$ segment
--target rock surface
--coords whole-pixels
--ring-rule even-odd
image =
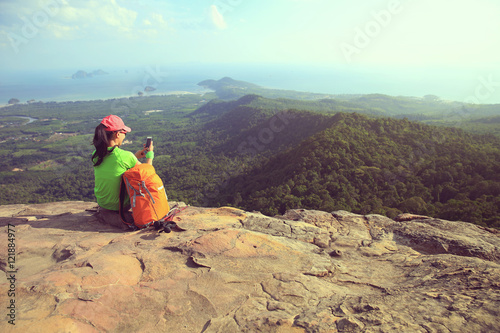
[[[0,206],[1,247],[0,268],[9,276],[10,267],[16,269],[14,287],[6,278],[0,281],[2,317],[0,331],[9,332],[326,332],[496,332],[500,326],[500,237],[498,232],[462,222],[452,222],[418,216],[403,218],[400,223],[379,215],[363,216],[341,211],[331,213],[293,209],[282,216],[273,218],[232,208],[206,208],[188,207],[176,217],[178,225],[186,230],[165,234],[150,230],[127,232],[101,223],[94,215],[95,203],[77,202],[61,202],[48,204]],[[8,305],[15,300],[15,326],[8,323]],[[9,267],[7,243],[15,245],[15,263]],[[15,232],[15,240],[8,239],[8,229]],[[13,286],[16,296],[6,296]]]

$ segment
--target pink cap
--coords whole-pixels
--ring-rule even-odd
[[[119,117],[115,115],[110,115],[106,117],[100,122],[107,128],[104,130],[112,132],[119,131],[131,132],[131,129],[124,124],[123,120]]]

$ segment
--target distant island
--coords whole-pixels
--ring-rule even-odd
[[[151,86],[146,86],[144,89],[145,92],[151,92],[156,90],[157,89]],[[137,92],[138,96],[143,96],[144,94],[144,92],[140,91]]]
[[[81,70],[78,71],[71,76],[73,80],[74,79],[81,79],[88,78],[100,75],[106,75],[110,73],[108,73],[100,69],[96,70],[93,70],[95,71],[89,73],[85,71]]]

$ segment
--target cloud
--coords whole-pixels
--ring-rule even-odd
[[[161,28],[167,28],[167,23],[164,19],[162,15],[157,13],[153,13],[152,15],[151,13],[151,20],[156,27]]]
[[[227,25],[222,14],[219,12],[216,6],[217,5],[211,5],[210,10],[210,16],[211,20],[215,27],[221,30],[223,30],[227,28]]]
[[[80,30],[81,30],[79,26],[72,26],[64,25],[56,23],[49,23],[46,28],[46,29],[52,33],[55,38],[60,39],[72,40],[76,38],[81,32]]]
[[[136,12],[125,8],[118,5],[115,0],[110,0],[110,2],[104,5],[100,2],[95,1],[93,2],[97,4],[93,7],[97,9],[97,13],[100,20],[104,22],[109,26],[121,29],[127,29],[133,26],[137,16]]]
[[[85,35],[91,35],[95,33],[102,35],[106,35],[131,31],[135,23],[137,16],[136,12],[120,6],[115,0],[108,0],[100,1],[92,0],[83,2],[70,4],[66,2],[58,9],[58,13],[52,19],[53,26],[57,26],[57,30],[78,31]],[[56,37],[68,37],[68,34],[55,34]],[[65,25],[66,29],[62,26]]]

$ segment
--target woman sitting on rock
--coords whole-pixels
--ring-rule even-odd
[[[145,147],[134,154],[119,148],[122,144],[125,138],[127,133],[131,132],[130,128],[126,126],[121,118],[115,115],[109,115],[102,120],[100,124],[96,127],[93,142],[96,149],[93,153],[92,160],[94,168],[95,182],[95,186],[94,191],[97,202],[100,208],[101,218],[106,215],[105,221],[116,226],[118,220],[119,226],[123,226],[118,214],[119,208],[119,197],[121,178],[122,174],[129,169],[140,163],[138,159],[146,156],[146,163],[151,164],[154,157],[153,146],[152,142],[149,148]],[[114,213],[115,217],[110,218],[110,213]],[[117,221],[108,221],[115,218]]]

